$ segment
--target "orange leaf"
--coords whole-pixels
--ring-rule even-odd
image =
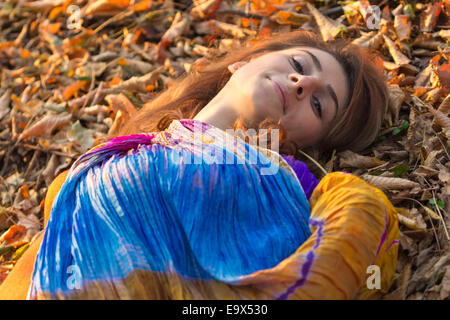
[[[78,95],[78,91],[81,89],[85,89],[87,87],[88,81],[81,80],[83,81],[76,81],[70,85],[64,90],[63,95],[63,99],[65,100],[69,100],[71,97],[76,96]]]
[[[6,245],[10,245],[10,244],[19,240],[20,238],[24,236],[26,232],[26,228],[24,226],[20,225],[12,225],[0,238],[0,244],[1,244],[6,241]]]
[[[19,191],[24,199],[28,199],[30,197],[29,193],[29,189],[27,185],[24,185],[20,187],[18,191]]]
[[[0,50],[4,50],[9,47],[13,47],[15,46],[14,42],[4,42],[6,43],[1,43],[0,46]]]
[[[144,11],[150,9],[152,6],[152,1],[144,0],[145,1],[140,1],[140,2],[134,5],[133,9],[135,12]]]
[[[448,63],[446,64],[441,66],[437,69],[437,73],[442,87],[446,89],[446,91],[450,90],[450,64]]]
[[[271,33],[271,28],[265,27],[264,27],[260,29],[259,34],[259,38],[262,39],[270,37]]]
[[[30,57],[30,51],[26,49],[20,49],[20,54],[21,58],[24,58],[25,59]]]
[[[109,83],[109,87],[112,87],[121,83],[122,79],[121,81],[121,78],[114,76],[112,80]]]
[[[91,15],[101,14],[104,13],[120,11],[124,10],[130,4],[130,0],[101,0],[97,1],[94,1],[85,7],[85,14],[90,16]]]
[[[121,57],[117,60],[117,63],[122,66],[127,66],[128,64],[125,58]]]
[[[428,91],[426,88],[417,88],[413,94],[415,96],[419,97],[424,94]]]
[[[269,3],[267,7],[267,10],[266,11],[268,15],[270,15],[274,13],[274,12],[278,10],[278,9],[271,4]]]
[[[63,12],[63,6],[59,6],[54,8],[50,11],[48,18],[50,19],[48,20],[53,20]]]
[[[142,33],[142,29],[139,29],[134,35],[132,41],[130,41],[134,44],[136,44],[139,38]]]
[[[122,111],[122,112],[126,121],[128,119],[132,116],[135,115],[137,111],[133,104],[129,101],[127,97],[121,93],[122,94],[115,94],[117,95],[112,94],[105,97],[105,99],[108,103],[113,111],[115,112]]]
[[[55,33],[59,32],[61,25],[61,23],[52,23],[54,24],[49,24],[45,29],[45,31],[47,31],[52,34],[57,34]]]

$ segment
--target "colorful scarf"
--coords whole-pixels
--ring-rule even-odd
[[[272,268],[295,252],[300,245],[311,235],[308,225],[310,210],[307,199],[318,182],[305,166],[289,157],[282,157],[276,152],[246,143],[242,140],[208,124],[199,121],[184,119],[172,123],[165,132],[119,137],[91,150],[76,161],[52,206],[52,211],[36,261],[28,298],[164,298],[207,298],[226,297],[225,291],[232,291],[248,276],[258,271]],[[306,195],[301,186],[306,186]]]

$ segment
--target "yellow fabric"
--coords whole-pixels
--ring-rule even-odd
[[[0,286],[0,300],[25,300],[31,281],[31,277],[37,253],[43,238],[43,233],[37,237],[18,261],[13,269],[5,280]],[[44,229],[49,218],[53,201],[60,189],[68,174],[68,170],[58,175],[49,187],[46,195],[44,207]]]
[[[336,172],[327,175],[320,181],[311,198],[311,219],[321,224],[320,228],[311,226],[312,236],[298,248],[296,252],[273,268],[259,271],[245,277],[237,287],[215,281],[192,280],[188,282],[173,277],[164,287],[169,288],[161,298],[166,299],[180,299],[185,298],[202,299],[206,298],[227,299],[275,299],[284,295],[289,299],[367,299],[376,298],[387,291],[392,283],[396,265],[399,233],[397,215],[395,209],[387,198],[381,191],[354,175]],[[28,290],[33,265],[42,236],[29,248],[0,288],[0,299],[24,299]],[[124,282],[136,293],[132,298],[156,298],[155,294],[147,291],[152,287],[145,284],[149,280],[158,282],[158,275],[154,274],[137,275],[132,273]],[[381,273],[381,289],[371,289],[366,286],[366,279],[370,275],[367,268],[372,265],[379,266]],[[63,173],[55,181],[49,189],[45,204],[46,220],[53,201],[65,178]],[[299,282],[299,277],[305,269],[305,263],[312,254],[314,256],[306,277]],[[91,294],[84,293],[84,297],[78,296],[73,298],[99,297],[92,290]],[[381,241],[385,233],[385,241]]]

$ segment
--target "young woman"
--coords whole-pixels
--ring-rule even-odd
[[[373,297],[389,289],[395,269],[399,231],[394,208],[384,194],[355,176],[343,173],[330,173],[318,183],[303,164],[291,157],[299,147],[325,152],[333,149],[362,148],[371,143],[380,125],[388,101],[383,75],[375,66],[369,54],[342,42],[324,43],[311,33],[300,31],[276,36],[235,52],[184,78],[143,108],[137,116],[128,123],[119,136],[91,150],[76,161],[71,170],[60,175],[49,188],[45,204],[46,230],[30,247],[0,288],[0,298],[165,299],[340,299]],[[225,131],[231,128],[258,129],[258,144],[251,144]],[[262,134],[264,128],[281,130],[280,139],[269,140],[267,148],[259,143],[272,134]],[[366,285],[369,270],[375,270],[371,285]],[[280,152],[273,148],[280,142]]]

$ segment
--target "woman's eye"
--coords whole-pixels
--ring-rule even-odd
[[[313,107],[316,111],[319,117],[322,118],[322,107],[318,99],[313,96],[312,99],[313,99],[312,104]],[[302,64],[296,60],[292,57],[291,58],[291,62],[295,70],[301,74],[304,74],[304,70]]]
[[[317,113],[321,119],[322,117],[322,108],[320,103],[314,96],[313,99],[312,103],[313,107],[317,112]]]
[[[291,56],[291,61],[293,65],[295,70],[299,72],[301,74],[305,73],[304,72],[303,68],[301,64],[302,63],[300,63],[292,57]]]

